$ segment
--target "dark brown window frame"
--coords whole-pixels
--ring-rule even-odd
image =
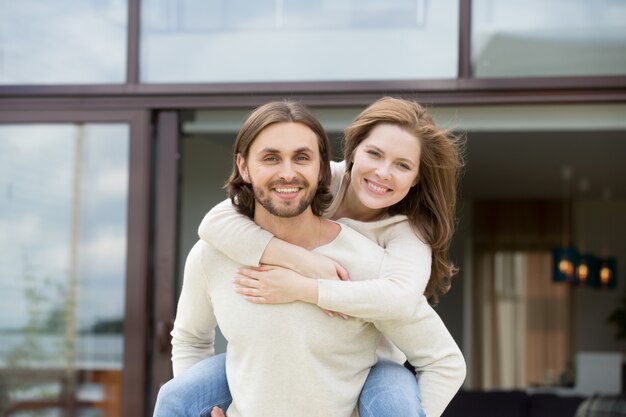
[[[127,123],[130,127],[128,215],[124,334],[124,354],[123,359],[121,416],[143,416],[145,411],[146,364],[147,358],[147,325],[148,321],[147,306],[149,224],[150,196],[151,143],[149,113],[144,111],[124,112],[115,111],[93,112],[79,110],[77,111],[44,111],[20,112],[0,111],[0,124],[83,123]]]
[[[127,80],[125,84],[105,85],[12,85],[0,86],[0,110],[68,109],[80,107],[92,110],[111,109],[151,109],[230,108],[255,106],[267,101],[288,97],[296,97],[313,106],[363,106],[383,95],[392,95],[411,98],[427,104],[443,105],[572,103],[617,102],[626,102],[626,76],[535,77],[505,78],[476,78],[471,76],[470,60],[471,24],[471,0],[460,0],[459,17],[459,44],[458,77],[454,79],[440,79],[302,82],[158,84],[139,82],[140,24],[140,0],[128,0],[129,24],[127,43]]]

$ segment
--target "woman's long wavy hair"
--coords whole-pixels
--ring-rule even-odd
[[[345,131],[343,146],[348,173],[352,168],[355,151],[359,144],[368,137],[373,128],[381,123],[399,126],[419,140],[421,152],[417,184],[411,188],[406,196],[399,202],[387,209],[388,215],[401,214],[406,215],[416,232],[432,249],[432,262],[431,275],[424,294],[431,303],[437,303],[440,295],[445,293],[451,288],[451,277],[459,271],[449,260],[448,253],[451,240],[456,226],[455,211],[457,196],[457,182],[463,162],[462,154],[463,138],[455,135],[451,131],[439,129],[424,107],[413,101],[388,97],[384,97],[373,103],[357,116],[351,125]]]
[[[317,186],[317,191],[311,204],[312,212],[319,216],[328,208],[333,198],[329,188],[331,179],[330,162],[331,155],[330,144],[327,134],[319,121],[307,107],[301,103],[288,100],[267,103],[257,108],[250,114],[242,126],[235,141],[233,151],[233,169],[224,187],[237,210],[251,218],[254,218],[255,200],[252,185],[244,181],[237,167],[237,155],[241,154],[244,160],[248,161],[250,147],[264,128],[276,123],[286,123],[290,122],[303,124],[313,131],[318,140],[320,159],[320,180]]]

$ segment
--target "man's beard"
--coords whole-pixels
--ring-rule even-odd
[[[266,193],[265,188],[257,187],[254,182],[251,183],[254,193],[255,200],[271,214],[275,216],[287,218],[297,216],[301,214],[310,206],[314,199],[317,191],[317,189],[310,189],[308,181],[302,180],[292,181],[288,183],[282,180],[277,180],[268,184],[267,188],[270,189],[281,184],[287,184],[301,187],[307,193],[298,201],[294,200],[290,202],[294,205],[290,204],[278,206],[273,203],[271,196],[271,192]]]

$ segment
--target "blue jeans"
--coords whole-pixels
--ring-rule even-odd
[[[217,406],[226,411],[232,401],[226,378],[225,367],[225,354],[220,354],[200,362],[182,374],[163,385],[159,391],[153,417],[209,417],[212,407]],[[380,360],[371,369],[360,394],[358,406],[361,417],[425,417],[421,404],[418,386],[414,375],[401,365],[385,360]]]
[[[225,366],[226,354],[220,354],[206,359],[196,364],[179,376],[170,380],[161,387],[158,394],[153,417],[209,417],[213,406],[219,406],[225,413],[232,401],[226,377]]]
[[[380,359],[377,363],[372,367],[360,394],[358,405],[360,417],[426,417],[421,405],[419,388],[415,376],[403,366],[391,361]]]

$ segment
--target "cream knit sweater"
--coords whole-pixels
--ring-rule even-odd
[[[385,250],[380,271],[372,269],[361,272],[350,270],[351,282],[318,279],[318,306],[368,320],[413,320],[424,300],[422,295],[430,276],[431,260],[431,248],[417,237],[405,216],[400,215],[373,222],[361,222],[346,218],[338,220],[375,242]],[[238,213],[229,200],[225,200],[207,213],[199,228],[199,235],[229,257],[245,265],[258,265],[266,247],[273,235],[261,228],[248,218]],[[428,417],[440,415],[464,381],[466,369],[462,355],[455,371],[449,373],[449,379],[431,378],[427,372],[424,378],[418,376],[422,405]],[[324,217],[330,217],[336,212],[346,192],[349,182],[344,162],[332,163],[332,175],[331,192],[336,196]],[[402,363],[408,358],[384,334],[379,343],[377,353],[379,357]],[[413,335],[416,339],[424,334],[419,330]],[[224,239],[229,236],[237,236],[237,239]],[[432,392],[433,396],[425,394]]]
[[[347,320],[326,317],[316,306],[301,302],[278,305],[262,305],[249,303],[233,291],[232,278],[238,265],[201,239],[194,247],[187,258],[183,286],[172,336],[174,376],[213,353],[214,330],[218,324],[227,341],[227,378],[234,401],[226,413],[231,417],[347,417],[353,415],[360,391],[371,366],[377,361],[376,350],[381,331],[400,349],[418,370],[423,407],[428,417],[439,416],[463,381],[465,369],[461,353],[442,322],[422,295],[411,317],[400,320],[365,320],[358,318]],[[318,253],[333,258],[349,270],[353,279],[383,270],[384,250],[373,242],[347,227],[343,226],[335,241],[315,249]]]

